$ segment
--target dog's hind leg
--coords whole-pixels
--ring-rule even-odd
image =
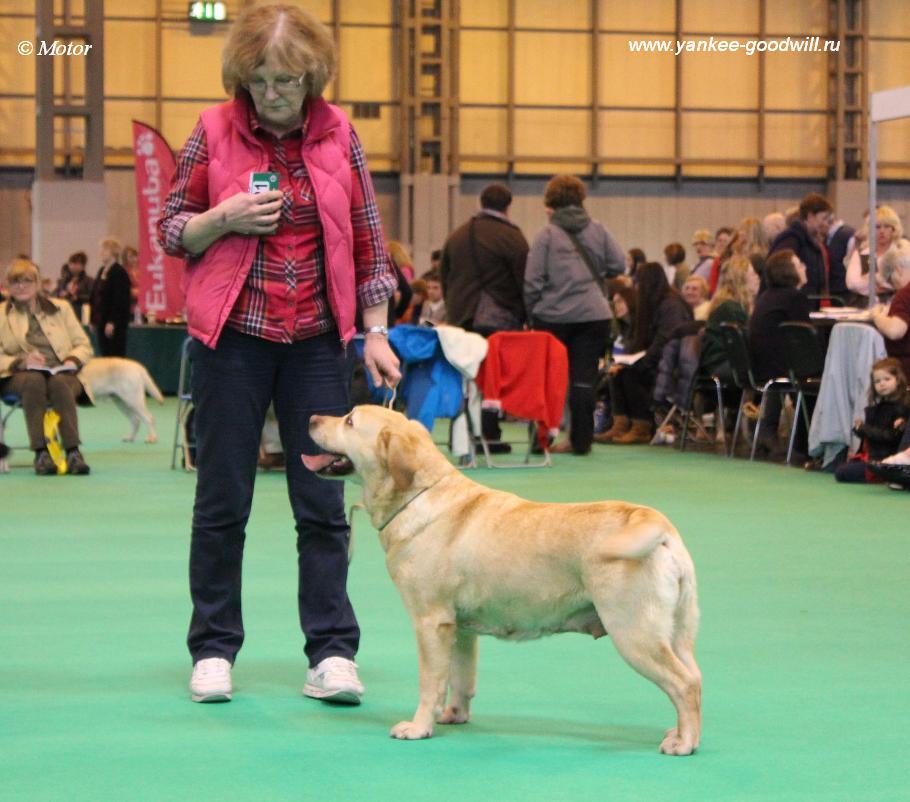
[[[148,411],[146,403],[145,391],[142,385],[137,385],[132,388],[130,393],[131,397],[127,403],[131,410],[131,418],[134,424],[133,439],[137,433],[140,419],[145,424],[148,430],[148,434],[144,441],[147,443],[155,443],[158,439],[153,416]]]
[[[459,629],[456,634],[449,675],[449,685],[450,691],[449,704],[436,722],[442,724],[455,724],[466,723],[470,718],[470,705],[476,690],[476,677],[478,650],[478,639],[476,634]]]
[[[401,721],[390,730],[392,738],[410,740],[432,737],[435,717],[442,711],[448,684],[450,664],[455,637],[455,623],[449,616],[428,615],[414,618],[418,646],[419,666],[419,703],[412,721]]]
[[[672,755],[688,755],[695,751],[700,740],[701,720],[700,702],[701,696],[701,679],[699,675],[691,671],[677,656],[668,640],[655,636],[646,623],[642,627],[640,622],[624,627],[605,620],[610,635],[621,656],[638,672],[659,686],[670,698],[676,709],[678,718],[677,727],[668,731],[660,746],[661,753]]]
[[[116,395],[110,395],[111,399],[120,412],[130,421],[131,426],[131,430],[129,434],[123,436],[122,442],[134,442],[140,423],[140,418],[129,405]]]

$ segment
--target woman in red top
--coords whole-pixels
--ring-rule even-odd
[[[240,600],[242,552],[251,505],[260,436],[267,409],[274,404],[287,462],[287,483],[296,526],[299,576],[298,607],[309,665],[304,695],[338,702],[359,703],[363,691],[354,661],[360,634],[346,588],[349,532],[344,513],[343,484],[321,481],[297,456],[318,454],[307,428],[311,414],[345,414],[350,407],[347,341],[354,332],[355,306],[360,308],[366,333],[364,360],[376,384],[399,380],[398,363],[387,342],[387,304],[394,288],[373,191],[361,146],[345,115],[320,97],[336,68],[332,35],[311,14],[290,6],[254,6],[241,14],[228,36],[223,57],[223,83],[232,101],[205,111],[183,149],[159,229],[159,240],[169,253],[186,256],[187,319],[194,340],[191,349],[197,456],[197,484],[189,565],[193,611],[187,643],[194,663],[191,690],[193,701],[224,701],[232,698],[231,667],[244,639]],[[258,183],[277,179],[277,188],[255,194]]]
[[[886,349],[889,356],[899,359],[906,375],[910,375],[910,244],[903,240],[899,245],[886,252],[878,266],[882,281],[889,284],[897,291],[888,307],[881,305],[873,310],[872,321],[885,338]]]

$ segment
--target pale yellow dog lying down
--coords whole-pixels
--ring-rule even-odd
[[[363,500],[386,553],[387,566],[412,619],[418,641],[420,694],[413,720],[396,724],[390,735],[400,739],[430,738],[435,724],[467,723],[475,690],[478,635],[485,634],[521,641],[561,632],[581,632],[598,638],[608,633],[625,661],[668,694],[678,713],[677,726],[667,732],[659,750],[670,755],[690,755],[699,745],[701,677],[694,654],[698,617],[694,565],[675,527],[660,513],[647,507],[615,501],[569,504],[536,503],[477,484],[451,465],[420,424],[379,406],[358,406],[346,417],[312,416],[309,431],[317,444],[331,454],[303,458],[306,466],[323,476],[336,477],[356,471],[364,486]]]

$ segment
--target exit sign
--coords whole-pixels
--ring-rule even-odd
[[[226,6],[224,2],[197,2],[189,3],[189,19],[196,21],[209,21],[213,22],[226,20]]]

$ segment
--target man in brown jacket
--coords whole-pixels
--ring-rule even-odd
[[[494,183],[484,188],[480,197],[481,210],[451,234],[444,245],[441,263],[441,273],[447,323],[487,336],[498,331],[523,329],[527,319],[523,296],[524,273],[529,246],[519,228],[507,218],[513,195],[504,184]],[[496,410],[484,409],[480,415],[484,438],[495,443],[490,448],[494,453],[511,451],[508,443],[497,443],[502,437]]]
[[[511,191],[501,183],[487,185],[480,195],[481,210],[451,234],[444,245],[441,264],[441,273],[448,323],[488,336],[495,331],[521,329],[526,321],[523,294],[525,264],[529,246],[519,228],[508,219],[508,212],[512,199]]]

